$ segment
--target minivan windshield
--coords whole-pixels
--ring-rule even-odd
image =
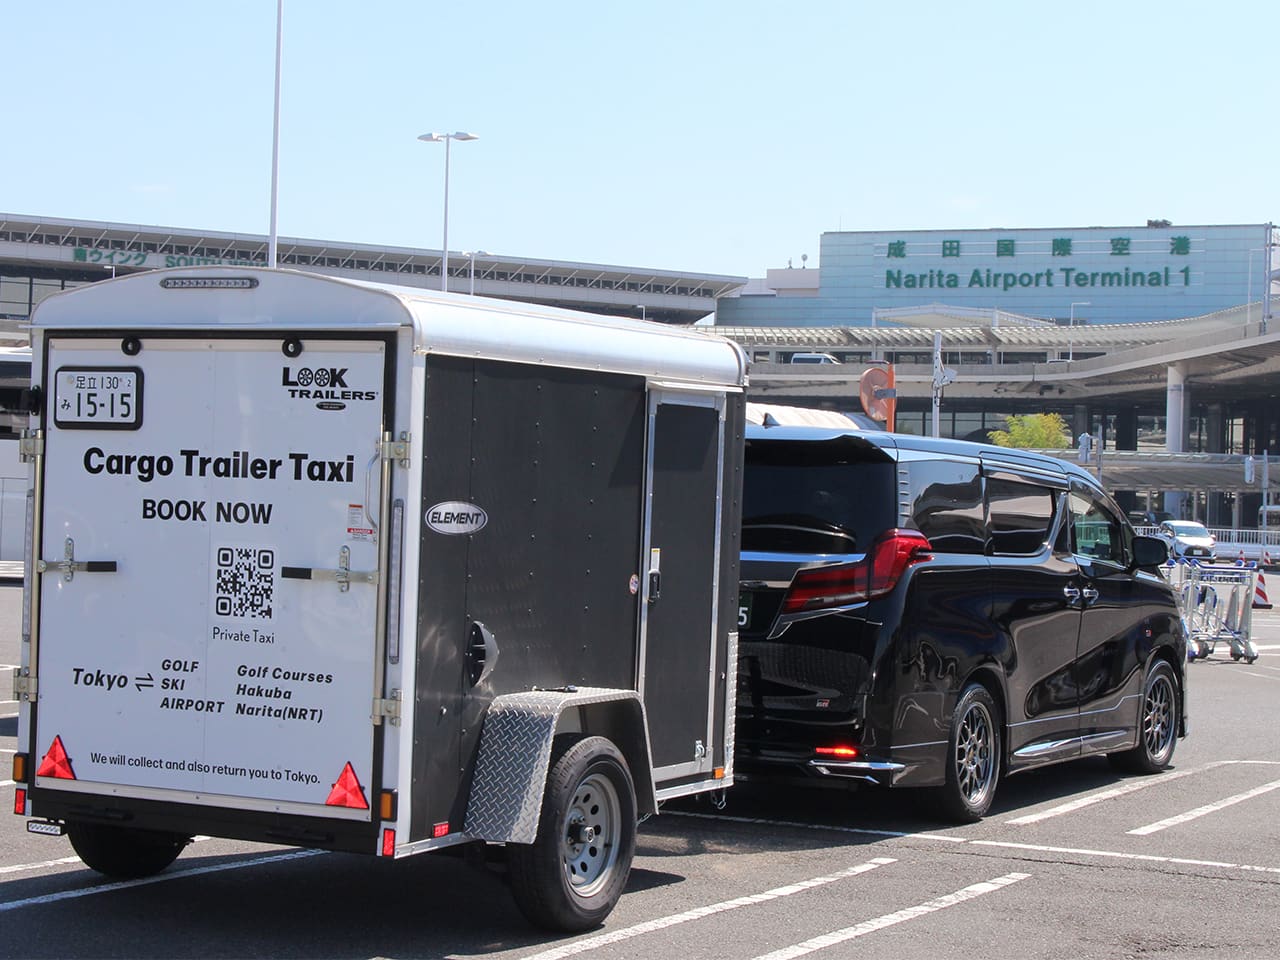
[[[858,450],[842,443],[749,441],[745,457],[742,549],[756,551],[825,554],[854,554],[864,552],[878,534],[897,525],[894,494],[895,466],[878,449]]]

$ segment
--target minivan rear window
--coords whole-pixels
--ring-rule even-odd
[[[895,494],[896,464],[876,447],[857,448],[840,441],[824,442],[748,441],[745,455],[742,548],[753,551],[822,554],[863,554],[874,538],[886,529],[897,526]]]

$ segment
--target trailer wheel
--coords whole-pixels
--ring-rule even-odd
[[[608,916],[623,891],[634,854],[636,835],[636,804],[633,781],[625,759],[609,739],[569,734],[555,737],[536,839],[532,844],[510,844],[508,849],[509,871],[515,901],[526,918],[538,926],[562,932],[580,932],[598,926]]]
[[[168,867],[191,840],[190,836],[168,832],[144,830],[127,827],[70,821],[67,825],[68,837],[75,852],[87,866],[103,875],[126,879],[135,879],[153,875]]]
[[[1137,745],[1129,750],[1107,755],[1113,766],[1124,771],[1143,774],[1155,774],[1169,766],[1177,741],[1178,694],[1177,684],[1169,664],[1162,660],[1156,660],[1149,669],[1144,679],[1142,705],[1137,719],[1139,739]]]

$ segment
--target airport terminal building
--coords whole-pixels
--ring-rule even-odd
[[[847,232],[824,233],[818,269],[773,271],[763,284],[752,284],[720,302],[716,323],[726,326],[871,326],[929,304],[1001,312],[1063,323],[1126,323],[1198,317],[1264,299],[1271,267],[1271,224],[1176,227],[1161,221],[1142,227],[1123,227]]]

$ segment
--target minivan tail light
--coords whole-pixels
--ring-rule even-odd
[[[869,600],[892,591],[907,568],[914,564],[933,559],[930,542],[920,531],[894,528],[886,531],[873,542],[861,561],[805,569],[797,572],[781,607],[782,615],[794,614],[849,605]]]

